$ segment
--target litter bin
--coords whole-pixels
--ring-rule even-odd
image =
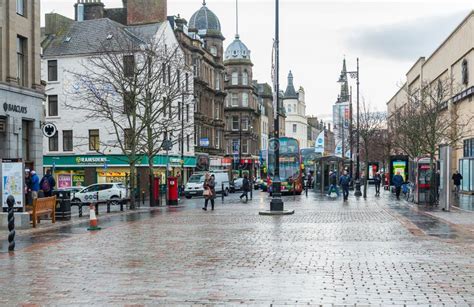
[[[57,201],[55,213],[55,216],[57,220],[71,220],[71,191],[59,190],[58,191],[54,191],[53,195],[57,196]]]

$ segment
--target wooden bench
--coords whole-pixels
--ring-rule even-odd
[[[52,197],[44,198],[37,198],[33,200],[33,206],[32,210],[27,212],[31,215],[33,227],[35,228],[37,223],[40,223],[40,216],[45,214],[49,214],[51,217],[52,223],[55,223],[55,221],[56,195]]]

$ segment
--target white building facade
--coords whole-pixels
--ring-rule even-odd
[[[121,33],[133,40],[144,43],[151,37],[161,44],[165,44],[170,49],[178,47],[177,55],[185,63],[184,54],[180,48],[175,35],[168,21],[143,25],[124,26],[107,18],[72,22],[63,36],[57,36],[45,47],[42,62],[42,79],[49,80],[46,88],[47,98],[45,110],[46,122],[53,123],[57,128],[56,136],[43,140],[44,154],[44,168],[52,168],[59,187],[87,185],[98,182],[126,182],[129,170],[129,163],[121,148],[117,146],[118,140],[113,124],[104,120],[91,117],[89,111],[80,107],[85,102],[81,100],[81,95],[76,95],[91,85],[89,81],[78,80],[77,75],[88,75],[87,63],[98,50],[94,50],[94,42],[97,47],[110,38],[111,33]],[[181,176],[182,165],[185,169],[184,177],[196,166],[196,160],[194,153],[194,98],[192,93],[172,102],[173,110],[179,110],[179,118],[183,123],[183,133],[179,131],[163,137],[172,141],[174,146],[168,152],[160,151],[153,161],[155,176],[161,178],[163,183],[167,165],[172,175]],[[138,163],[138,177],[142,176],[141,187],[145,187],[148,179],[148,159],[141,159]],[[181,83],[186,85],[186,92],[193,93],[192,69],[179,72]],[[122,97],[111,92],[110,99],[124,101]],[[175,71],[175,67],[165,67],[167,71]],[[122,142],[127,142],[125,134]],[[51,74],[56,75],[52,81]],[[136,58],[132,61],[141,61]]]
[[[300,144],[300,148],[308,148],[308,131],[307,133],[308,126],[306,114],[305,93],[303,86],[299,88],[298,92],[296,92],[294,87],[293,80],[293,75],[290,70],[288,77],[288,84],[283,100],[283,104],[286,111],[286,119],[285,124],[286,136],[294,138],[298,140]]]

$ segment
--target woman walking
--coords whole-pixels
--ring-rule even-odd
[[[206,174],[204,185],[204,192],[205,204],[203,208],[202,209],[207,212],[207,208],[209,200],[211,201],[211,210],[214,210],[215,201],[214,201],[216,193],[215,190],[215,179],[214,175],[213,175],[209,177],[209,174]]]

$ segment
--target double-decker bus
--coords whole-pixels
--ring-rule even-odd
[[[279,150],[280,154],[279,163],[279,175],[281,183],[281,192],[284,194],[291,193],[301,194],[303,190],[303,183],[301,165],[301,159],[299,143],[296,139],[287,137],[279,137]],[[269,141],[268,160],[268,189],[270,193],[272,193],[271,184],[274,178],[275,168],[275,154],[274,150],[278,145],[278,141],[274,138]]]

